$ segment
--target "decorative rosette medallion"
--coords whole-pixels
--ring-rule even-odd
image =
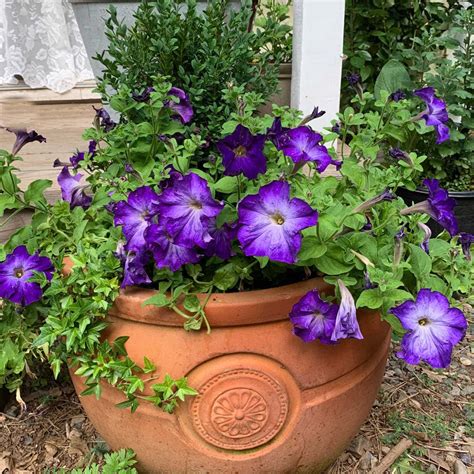
[[[217,447],[232,450],[243,450],[255,448],[268,442],[280,431],[287,417],[289,405],[287,392],[283,386],[271,376],[257,370],[239,368],[216,375],[199,388],[199,394],[194,400],[191,407],[193,424],[196,431],[209,443]]]

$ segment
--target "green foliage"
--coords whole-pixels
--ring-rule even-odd
[[[107,453],[104,456],[104,460],[102,464],[93,463],[84,468],[75,468],[71,470],[62,469],[47,470],[44,474],[138,474],[137,468],[133,467],[136,463],[134,450],[130,449],[122,449],[115,452]]]
[[[140,92],[146,87],[154,84],[154,78],[158,76],[166,77],[175,87],[181,88],[189,94],[195,113],[194,122],[204,136],[219,137],[221,127],[230,113],[238,110],[240,103],[227,97],[225,92],[228,87],[241,87],[244,92],[253,92],[261,96],[261,101],[268,99],[276,90],[279,64],[287,59],[291,43],[291,28],[283,23],[288,17],[288,7],[271,0],[259,7],[260,15],[255,19],[257,3],[246,0],[238,8],[229,0],[210,0],[201,14],[199,3],[194,0],[181,1],[173,0],[143,0],[135,14],[135,23],[127,27],[117,16],[116,10],[111,6],[106,24],[106,34],[110,42],[106,51],[95,58],[103,65],[103,77],[98,86],[104,100],[111,101],[114,94],[123,85],[129,86],[132,90]]]
[[[473,124],[474,94],[473,51],[472,40],[474,33],[474,8],[465,8],[457,1],[440,2],[407,0],[400,2],[387,2],[379,0],[368,0],[363,2],[347,2],[346,7],[346,30],[344,50],[348,58],[344,66],[346,71],[358,71],[361,75],[364,89],[374,93],[378,100],[382,90],[391,93],[400,88],[407,92],[427,86],[434,87],[438,96],[445,101],[450,115],[449,126],[452,138],[440,145],[436,144],[430,127],[422,126],[418,127],[417,133],[404,136],[393,136],[395,146],[429,156],[424,168],[425,175],[438,178],[451,190],[474,190],[474,139],[472,133]],[[350,88],[343,87],[343,103],[349,103],[354,93]],[[421,182],[421,175],[416,182]]]

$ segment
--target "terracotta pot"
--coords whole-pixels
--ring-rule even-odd
[[[199,390],[199,395],[188,399],[171,415],[144,403],[134,413],[114,407],[125,398],[111,386],[105,386],[100,400],[90,396],[81,397],[81,403],[95,427],[113,449],[128,447],[135,449],[141,472],[156,473],[246,473],[320,472],[333,462],[348,444],[368,415],[379,388],[385,367],[390,338],[389,325],[381,322],[378,313],[371,311],[360,311],[359,320],[364,340],[347,340],[332,346],[315,343],[304,343],[292,334],[288,313],[295,302],[310,289],[317,288],[331,294],[332,289],[319,278],[283,287],[242,293],[214,294],[205,309],[213,332],[185,332],[182,328],[182,319],[172,311],[141,305],[154,292],[150,290],[128,289],[119,297],[110,313],[110,323],[106,337],[110,339],[126,335],[130,337],[126,345],[131,358],[139,362],[145,355],[157,364],[161,375],[168,373],[176,378],[186,375],[191,386]],[[71,374],[78,394],[85,388],[81,378]]]

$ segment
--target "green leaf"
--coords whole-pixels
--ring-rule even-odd
[[[409,244],[410,252],[410,262],[412,272],[418,279],[422,280],[430,274],[432,268],[432,264],[430,256],[419,247],[413,244]]]
[[[380,289],[376,288],[374,289],[369,289],[362,292],[357,300],[356,305],[357,308],[364,307],[372,309],[376,309],[381,307],[383,303],[384,299],[383,295],[381,294]]]
[[[157,292],[151,297],[143,302],[142,306],[153,305],[159,307],[164,307],[169,305],[169,301],[166,295]]]
[[[409,73],[403,64],[397,60],[391,59],[382,68],[376,80],[374,88],[374,94],[377,100],[381,98],[381,91],[385,91],[390,94],[400,89],[405,90],[411,90],[413,86]]]
[[[303,238],[301,249],[298,255],[298,261],[300,264],[308,260],[320,257],[326,252],[327,248],[326,244],[322,243],[317,237],[313,236],[307,236]]]
[[[24,200],[28,203],[34,203],[40,201],[45,201],[44,195],[44,191],[52,185],[52,181],[45,179],[38,179],[40,180],[33,181],[28,187],[24,194]]]
[[[213,282],[216,287],[222,291],[225,291],[233,287],[238,283],[239,277],[233,264],[229,263],[220,268],[216,271],[214,275]]]
[[[196,313],[200,310],[201,306],[200,302],[196,295],[187,295],[184,300],[183,305],[186,310],[192,313]]]
[[[215,191],[220,192],[227,194],[237,191],[238,181],[236,176],[225,176],[217,181],[214,185],[213,188],[214,186]]]
[[[314,264],[318,269],[318,270],[327,275],[337,275],[348,272],[355,266],[351,263],[346,263],[343,258],[343,254],[344,250],[340,247],[335,244],[329,244],[328,249],[326,253],[320,257],[314,259]]]

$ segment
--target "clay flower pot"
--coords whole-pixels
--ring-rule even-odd
[[[146,356],[157,364],[160,373],[178,378],[187,375],[191,386],[199,391],[199,395],[188,399],[171,415],[143,402],[135,413],[114,407],[125,398],[114,388],[104,385],[101,399],[90,396],[81,397],[81,403],[95,427],[113,449],[128,447],[135,449],[141,473],[183,473],[320,472],[333,462],[355,435],[366,418],[376,397],[384,371],[390,339],[390,327],[381,321],[377,312],[361,311],[357,317],[365,340],[346,340],[334,346],[303,342],[293,334],[288,314],[293,305],[309,290],[315,288],[330,294],[331,289],[321,278],[267,290],[213,295],[205,309],[213,332],[184,332],[182,319],[170,310],[141,305],[154,291],[130,288],[119,296],[110,312],[110,324],[105,336],[111,340],[124,335],[130,336],[126,346],[130,356],[138,362]],[[78,394],[85,388],[81,379],[70,371]]]

